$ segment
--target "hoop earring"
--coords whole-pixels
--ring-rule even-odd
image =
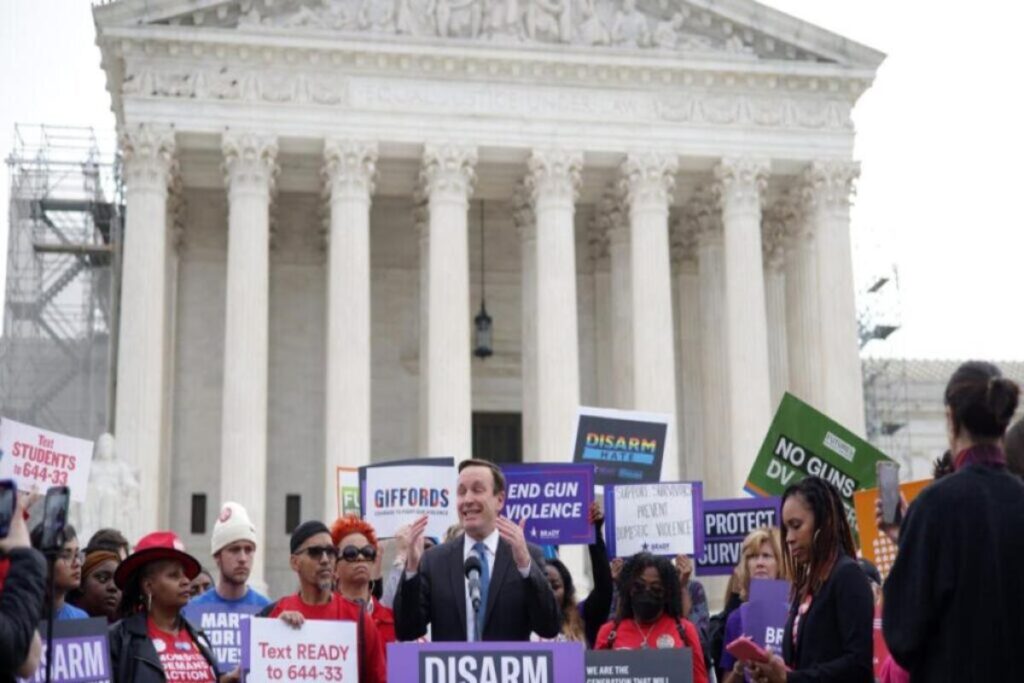
[[[152,594],[147,593],[146,595],[147,603],[147,613],[150,613],[152,610]]]

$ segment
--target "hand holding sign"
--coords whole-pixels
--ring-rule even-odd
[[[400,546],[406,547],[406,571],[411,573],[418,572],[420,562],[424,552],[424,541],[425,531],[429,521],[427,515],[423,515],[411,524],[401,528],[398,537]]]
[[[782,659],[776,655],[772,655],[768,662],[757,662],[751,661],[745,669],[752,680],[758,683],[785,683],[787,679],[787,669]]]
[[[496,521],[497,528],[501,537],[511,546],[514,561],[518,569],[523,572],[530,566],[531,560],[524,532],[526,518],[521,519],[518,524],[504,517],[499,517]]]

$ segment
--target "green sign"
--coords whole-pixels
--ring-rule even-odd
[[[876,486],[876,462],[891,460],[880,451],[841,425],[787,392],[781,402],[746,482],[745,489],[753,495],[767,497],[780,496],[788,486],[808,476],[817,476],[834,484],[843,497],[852,528],[856,529],[853,495],[855,491]]]

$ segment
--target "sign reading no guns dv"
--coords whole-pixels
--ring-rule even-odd
[[[853,495],[858,490],[875,486],[876,474],[876,462],[890,459],[871,445],[841,425],[787,392],[780,404],[745,485],[746,490],[757,496],[780,496],[786,487],[808,476],[817,476],[834,484],[845,501],[850,523],[855,524]]]
[[[581,407],[578,412],[576,436],[572,462],[593,464],[595,468],[595,484],[599,486],[638,483],[654,483],[660,480],[663,455],[667,441],[672,438],[671,419],[670,415],[617,410]]]

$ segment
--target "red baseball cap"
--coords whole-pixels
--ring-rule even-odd
[[[172,531],[158,531],[149,534],[140,539],[133,553],[120,563],[115,572],[114,580],[119,589],[124,590],[127,584],[139,569],[152,562],[162,560],[174,560],[181,563],[187,577],[192,580],[201,572],[201,566],[199,561],[185,551],[185,546],[177,535]]]

